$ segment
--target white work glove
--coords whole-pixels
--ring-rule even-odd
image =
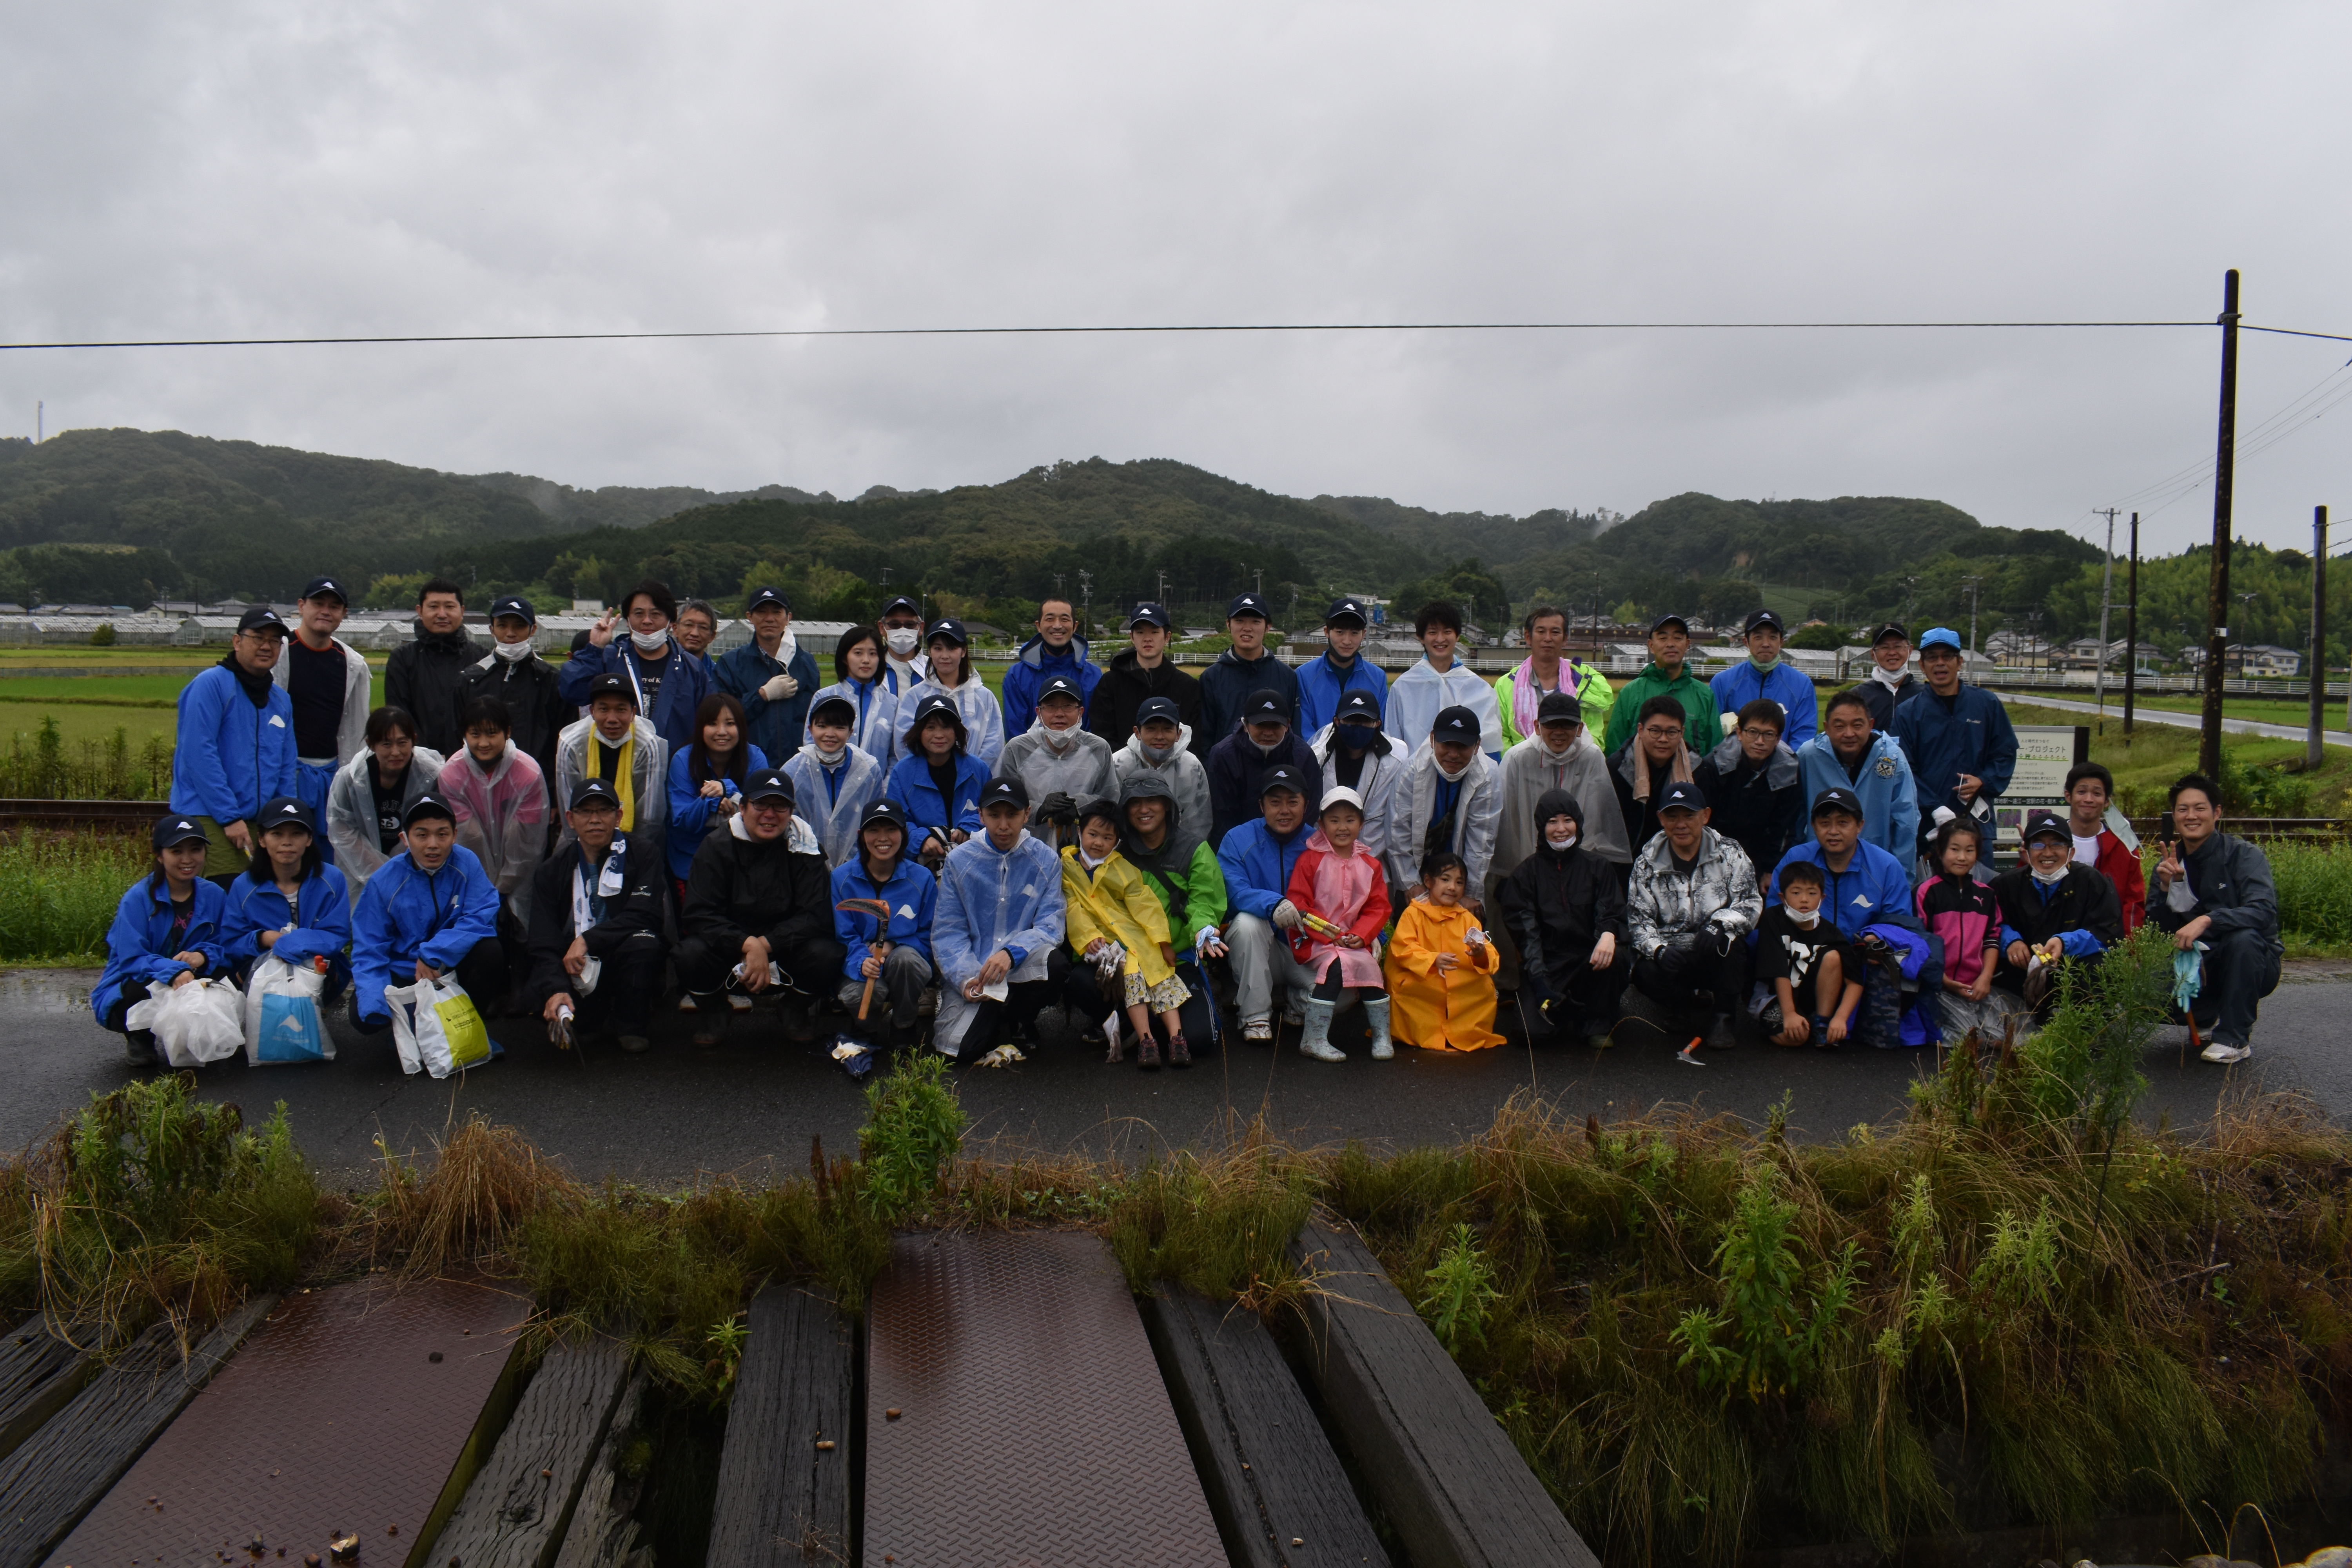
[[[1488,944],[1487,934],[1480,928],[1473,927],[1465,934],[1465,941],[1468,946],[1484,947]]]
[[[798,682],[788,673],[782,673],[769,679],[759,689],[763,700],[772,702],[785,700],[795,695],[798,689]]]
[[[1195,952],[1199,957],[1213,957],[1223,955],[1226,950],[1223,941],[1221,929],[1214,924],[1203,925],[1195,935]]]
[[[1296,929],[1302,923],[1299,912],[1291,901],[1286,899],[1277,903],[1271,913],[1271,921],[1276,927],[1286,930]]]

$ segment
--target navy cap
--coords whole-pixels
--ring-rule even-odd
[[[1261,779],[1260,796],[1280,790],[1286,790],[1303,795],[1307,793],[1301,772],[1294,766],[1286,763],[1276,765],[1265,770]]]
[[[883,823],[896,825],[904,832],[908,826],[908,819],[903,809],[897,802],[885,798],[877,798],[866,806],[859,820],[861,829]]]
[[[1151,697],[1139,703],[1133,724],[1139,729],[1146,723],[1160,720],[1181,726],[1181,710],[1173,700],[1164,697]]]
[[[1257,594],[1244,593],[1235,596],[1229,604],[1225,616],[1228,620],[1251,616],[1271,621],[1270,611],[1263,599]]]
[[[1036,700],[1039,707],[1050,697],[1064,696],[1083,705],[1085,699],[1082,689],[1076,680],[1070,677],[1057,675],[1047,679],[1041,688]]]
[[[780,589],[771,586],[763,586],[754,590],[750,596],[746,610],[747,616],[751,612],[765,605],[774,605],[780,607],[789,614],[793,608],[791,600]]]
[[[1433,742],[1477,743],[1481,738],[1481,727],[1476,715],[1467,707],[1454,705],[1440,710],[1433,722],[1430,738]]]
[[[1769,609],[1759,609],[1749,616],[1744,625],[1743,634],[1752,633],[1761,627],[1769,627],[1778,632],[1785,634],[1785,627],[1780,618]]]
[[[1017,777],[1009,775],[992,779],[982,790],[979,805],[983,811],[993,805],[1008,805],[1025,810],[1031,805],[1024,784]]]
[[[436,818],[455,822],[453,808],[430,793],[420,795],[404,808],[401,819],[403,827],[406,828],[421,820]]]
[[[1352,619],[1357,625],[1368,626],[1370,623],[1369,613],[1358,598],[1344,597],[1333,602],[1325,613],[1324,623],[1327,626]]]
[[[791,778],[781,770],[772,767],[755,771],[747,775],[742,785],[742,798],[747,804],[758,801],[780,799],[788,805],[796,805],[796,795]]]
[[[536,611],[528,601],[517,595],[502,595],[493,601],[489,614],[492,620],[508,616],[517,617],[534,626],[537,623]]]
[[[190,816],[173,816],[163,818],[155,824],[152,831],[152,847],[159,851],[184,842],[208,842],[206,832]]]
[[[581,781],[572,790],[569,809],[577,810],[592,804],[604,804],[619,811],[621,803],[617,793],[609,782],[602,778],[588,778]]]
[[[351,602],[351,595],[340,580],[327,575],[312,578],[305,586],[298,597],[304,600],[326,597],[331,597],[347,606]]]
[[[1685,617],[1679,614],[1668,612],[1659,616],[1651,623],[1650,631],[1652,636],[1669,626],[1675,627],[1688,635],[1690,631],[1690,626]]]
[[[2037,810],[2028,814],[2021,842],[2030,843],[2038,837],[2054,837],[2072,844],[2073,835],[2071,825],[2066,818],[2047,810]]]
[[[962,726],[962,717],[954,700],[945,693],[935,690],[924,696],[917,704],[908,728],[908,734],[915,733],[931,716],[943,714],[955,721],[960,730]]]
[[[1376,726],[1381,723],[1382,716],[1379,700],[1368,691],[1353,689],[1343,694],[1334,712],[1334,723],[1358,717],[1369,719]]]
[[[1704,794],[1695,783],[1685,780],[1675,780],[1668,783],[1659,795],[1654,812],[1661,816],[1670,810],[1701,811],[1707,808],[1708,804]]]
[[[1928,648],[1937,647],[1948,647],[1957,652],[1961,650],[1963,646],[1956,631],[1950,628],[1938,626],[1930,629],[1918,639],[1917,647],[1923,652]]]
[[[1273,721],[1286,724],[1289,723],[1289,710],[1277,692],[1270,688],[1253,692],[1246,700],[1242,712],[1242,723],[1251,724]]]
[[[614,672],[607,672],[593,678],[587,691],[587,699],[592,705],[597,698],[604,696],[619,696],[626,699],[634,709],[636,704],[636,691],[625,677]]]
[[[1816,818],[1830,812],[1843,812],[1859,820],[1865,817],[1862,804],[1854,792],[1845,787],[1834,785],[1824,789],[1814,798],[1810,816]]]
[[[829,712],[838,710],[845,716],[843,721],[855,727],[856,707],[847,697],[836,692],[821,698],[812,706],[808,715],[809,722],[814,723]]]
[[[1574,693],[1563,690],[1544,694],[1538,704],[1537,721],[1538,724],[1563,722],[1583,723],[1584,720],[1580,700]]]
[[[919,620],[921,614],[920,605],[913,599],[904,595],[894,598],[883,607],[877,618],[877,622],[902,609],[917,616]]]
[[[1907,640],[1907,632],[1901,624],[1890,622],[1878,626],[1872,635],[1870,641],[1873,647],[1889,640]]]
[[[274,631],[282,637],[288,634],[289,628],[275,610],[267,605],[257,605],[246,610],[239,618],[236,629],[240,634],[260,631]]]
[[[944,617],[932,623],[925,634],[925,643],[944,638],[960,647],[968,647],[970,640],[962,621],[952,617]]]
[[[315,836],[318,830],[316,816],[311,806],[294,796],[278,796],[265,803],[254,820],[257,832],[266,832],[272,828],[286,826],[299,826]]]
[[[1164,629],[1171,629],[1171,623],[1164,608],[1155,603],[1144,602],[1137,605],[1128,616],[1125,625],[1131,629],[1134,626],[1147,624]]]

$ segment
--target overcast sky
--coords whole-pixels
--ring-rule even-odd
[[[2352,6],[2174,4],[1374,5],[436,4],[132,5],[12,6],[0,66],[0,340],[768,327],[1529,320],[2203,319],[2217,312],[2224,268],[2243,268],[2249,321],[2351,332],[2342,63],[2352,55]],[[1054,458],[1168,457],[1286,493],[1376,493],[1437,509],[1636,508],[1686,489],[1728,496],[1938,496],[1993,523],[2092,530],[2087,513],[2212,456],[2218,332],[2169,331],[1401,333],[0,353],[0,434],[103,425],[172,428],[467,471],[515,468],[567,482],[866,489],[993,481]],[[2307,542],[2312,503],[2350,508],[2351,403],[2242,464],[2239,526],[2275,543]],[[2343,367],[2352,345],[2253,336],[2242,353],[2242,429]],[[2210,531],[2208,488],[2152,517],[2146,548],[2164,553]]]

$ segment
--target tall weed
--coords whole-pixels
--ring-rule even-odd
[[[153,863],[143,838],[88,833],[50,837],[25,834],[0,841],[0,962],[94,962],[102,956],[106,933],[123,892],[151,869]]]

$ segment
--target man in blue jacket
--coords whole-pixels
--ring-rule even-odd
[[[936,1048],[966,1063],[977,1061],[1014,1031],[1029,1032],[1041,1010],[1062,994],[1068,967],[1063,945],[1067,922],[1059,855],[1026,832],[1030,805],[1025,786],[1017,777],[989,780],[982,795],[982,831],[953,848],[940,871],[931,937],[941,987],[933,1033]]]
[[[772,766],[781,768],[801,747],[808,705],[823,683],[815,661],[791,633],[792,602],[778,588],[763,585],[751,593],[746,615],[752,629],[752,640],[719,658],[713,667],[717,689],[733,695],[743,703],[750,726],[749,742],[758,748]]]
[[[1058,675],[1077,683],[1083,710],[1104,671],[1089,660],[1087,642],[1078,637],[1073,604],[1065,598],[1053,597],[1043,600],[1035,623],[1036,636],[1023,644],[1007,671],[1003,683],[1003,708],[1005,738],[1008,742],[1029,731],[1035,721],[1037,699],[1047,682]]]
[[[1241,726],[1244,706],[1253,704],[1260,692],[1272,689],[1282,705],[1285,723],[1295,728],[1297,722],[1298,689],[1296,673],[1265,647],[1271,616],[1262,597],[1246,592],[1230,602],[1225,621],[1232,646],[1199,678],[1204,746],[1212,752]]]
[[[1850,788],[1862,802],[1866,824],[1864,842],[1886,851],[1906,867],[1913,861],[1919,836],[1920,814],[1916,791],[1908,758],[1891,736],[1875,732],[1865,699],[1859,690],[1848,690],[1831,697],[1823,713],[1824,730],[1798,752],[1804,800],[1812,801],[1832,787]]]
[[[426,793],[410,803],[403,816],[403,849],[370,877],[353,913],[352,1018],[362,1033],[374,1035],[390,1027],[391,1014],[383,991],[453,973],[485,1018],[507,1001],[509,967],[496,929],[501,897],[471,851],[457,845],[453,810],[435,795]]]
[[[195,817],[206,835],[208,851],[203,873],[222,887],[247,868],[257,842],[251,822],[272,797],[300,794],[291,700],[270,672],[281,656],[288,627],[268,606],[255,606],[242,615],[226,657],[192,680],[180,695],[170,805],[173,813]]]
[[[586,706],[591,685],[598,675],[615,673],[628,680],[636,697],[636,710],[667,743],[673,755],[696,742],[695,718],[710,688],[710,666],[700,657],[690,653],[671,633],[677,609],[676,598],[663,584],[649,580],[632,587],[624,597],[620,617],[605,616],[589,631],[587,643],[573,653],[563,668],[558,689],[565,701]],[[625,620],[626,636],[616,635]]]
[[[130,1029],[125,1018],[129,1008],[158,991],[176,987],[200,976],[220,977],[229,967],[224,941],[226,897],[220,887],[201,878],[209,839],[192,816],[174,814],[161,819],[151,831],[155,860],[148,874],[123,894],[106,939],[108,963],[91,995],[91,1010],[102,1028],[125,1035],[129,1059],[137,1066],[157,1065],[161,1060],[151,1031]]]
[[[1848,978],[1864,984],[1864,994],[1853,1016],[1857,1042],[1880,1047],[1900,1046],[1900,1016],[1906,1004],[1896,954],[1879,937],[1862,935],[1867,925],[1893,925],[1925,936],[1924,927],[1914,911],[1911,884],[1903,860],[1864,840],[1865,818],[1861,799],[1849,788],[1832,785],[1814,798],[1811,819],[1812,839],[1789,849],[1779,867],[1804,860],[1822,868],[1824,887],[1821,910],[1855,946],[1856,961],[1848,965]],[[1776,867],[1763,893],[1767,909],[1781,902],[1780,868]]]
[[[1936,806],[1948,805],[1957,814],[1976,816],[1986,834],[1984,860],[1991,859],[1995,801],[2008,789],[2019,752],[2016,735],[2003,704],[1990,692],[1961,681],[1961,641],[1951,628],[1935,627],[1924,634],[1919,642],[1921,665],[1928,688],[1925,694],[1896,708],[1892,734],[1907,756],[1916,785],[1923,841],[1914,852],[1924,852],[1924,831],[1932,824]]]
[[[1716,674],[1709,682],[1720,712],[1735,714],[1748,702],[1765,698],[1780,703],[1788,718],[1782,743],[1800,751],[1818,731],[1817,701],[1811,679],[1780,658],[1785,632],[1780,617],[1767,608],[1749,616],[1743,631],[1749,658]]]
[[[1289,879],[1311,837],[1307,814],[1309,789],[1319,798],[1321,785],[1293,766],[1280,763],[1267,770],[1260,785],[1261,817],[1226,832],[1216,852],[1229,896],[1226,940],[1237,993],[1237,1010],[1245,1041],[1259,1046],[1274,1041],[1273,1003],[1275,984],[1283,986],[1283,1021],[1304,1025],[1304,1004],[1314,984],[1312,974],[1294,958],[1286,935],[1299,924],[1299,912],[1286,896]]]
[[[1296,728],[1310,742],[1335,720],[1341,697],[1351,689],[1369,692],[1385,715],[1389,683],[1385,672],[1360,656],[1369,624],[1369,615],[1360,601],[1351,597],[1336,600],[1327,610],[1324,622],[1328,651],[1297,668],[1298,716]]]
[[[919,1003],[933,976],[932,933],[938,887],[932,873],[908,855],[909,833],[906,816],[895,801],[877,800],[864,808],[857,854],[831,872],[835,935],[846,951],[837,998],[845,1009],[864,1009],[864,1023],[853,1026],[875,1044],[887,1046],[912,1037],[919,1025]],[[849,900],[877,900],[888,908],[887,916],[841,907]]]

